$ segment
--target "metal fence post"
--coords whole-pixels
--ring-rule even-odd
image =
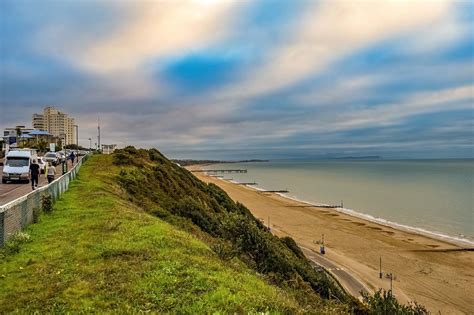
[[[0,212],[0,247],[4,245],[5,237],[4,217],[5,212],[1,211],[3,212]]]

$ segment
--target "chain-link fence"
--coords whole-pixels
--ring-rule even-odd
[[[0,247],[3,246],[10,236],[24,228],[28,225],[33,222],[34,212],[41,208],[41,198],[45,195],[50,195],[53,202],[59,198],[68,188],[71,181],[75,179],[82,164],[91,156],[89,154],[82,157],[76,165],[68,172],[55,180],[51,183],[27,194],[0,207]]]

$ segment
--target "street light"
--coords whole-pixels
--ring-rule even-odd
[[[79,149],[78,136],[78,125],[74,125],[74,126],[76,129],[76,143],[77,149]]]
[[[92,149],[91,143],[92,139],[90,138],[88,138],[89,142],[89,151],[93,150]]]

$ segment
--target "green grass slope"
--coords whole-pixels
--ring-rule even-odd
[[[318,309],[305,307],[305,303],[295,297],[294,291],[282,289],[269,284],[267,279],[257,274],[238,259],[223,260],[199,238],[147,213],[128,200],[128,195],[116,184],[120,168],[112,165],[111,156],[95,156],[83,166],[77,180],[72,183],[69,190],[55,205],[53,213],[42,215],[39,223],[31,225],[25,232],[30,236],[20,247],[17,253],[0,248],[0,313],[16,312],[25,313],[66,312],[129,313],[141,311],[184,313],[252,313],[256,312],[295,313],[303,312],[330,313],[345,310],[336,305],[321,303]]]

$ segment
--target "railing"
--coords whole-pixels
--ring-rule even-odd
[[[41,198],[45,195],[50,195],[53,202],[57,200],[68,188],[71,181],[75,179],[80,168],[85,161],[89,158],[90,154],[89,154],[82,157],[72,169],[49,184],[31,192],[0,207],[0,247],[3,246],[10,236],[26,227],[33,222],[34,214],[35,209],[41,209]]]

